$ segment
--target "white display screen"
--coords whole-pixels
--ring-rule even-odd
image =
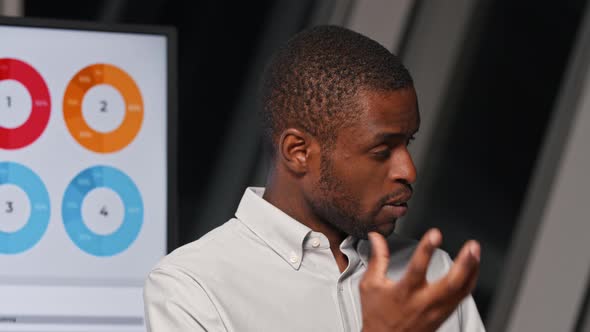
[[[167,190],[168,38],[161,34],[114,32],[0,25],[0,331],[144,331],[142,293],[143,283],[150,269],[167,253]]]

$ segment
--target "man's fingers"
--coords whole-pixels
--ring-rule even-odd
[[[408,266],[407,272],[400,283],[410,288],[414,288],[418,287],[424,283],[426,279],[426,274],[430,260],[434,251],[442,243],[442,233],[437,229],[432,229],[425,233],[417,247]]]
[[[440,298],[452,298],[459,301],[469,294],[475,286],[476,280],[479,272],[480,252],[480,246],[478,242],[471,240],[466,243],[456,257],[455,262],[446,276],[438,281],[434,286],[437,294]]]
[[[388,245],[386,239],[380,234],[376,232],[369,232],[368,235],[371,245],[371,255],[365,275],[365,278],[380,278],[385,277],[389,262],[390,255]]]

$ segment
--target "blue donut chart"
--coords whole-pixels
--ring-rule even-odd
[[[120,253],[127,249],[136,239],[142,227],[144,210],[140,192],[132,180],[120,170],[109,166],[96,166],[86,169],[75,176],[66,189],[62,205],[62,213],[64,225],[67,233],[71,240],[83,251],[94,256],[112,256]],[[109,235],[97,234],[89,229],[83,220],[81,209],[84,198],[90,191],[102,187],[106,187],[116,192],[123,202],[125,209],[123,221],[119,228]]]
[[[23,165],[13,162],[0,162],[0,186],[10,184],[20,187],[28,196],[31,206],[31,210],[29,218],[26,224],[20,229],[14,232],[6,232],[0,231],[0,254],[16,254],[28,250],[38,243],[46,231],[49,223],[50,213],[50,204],[48,191],[39,176],[30,169]]]

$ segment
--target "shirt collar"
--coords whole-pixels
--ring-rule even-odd
[[[303,247],[305,239],[311,231],[311,229],[288,215],[262,198],[264,192],[264,188],[250,187],[246,189],[235,215],[242,222],[273,250],[286,261],[289,265],[298,270],[301,264],[303,253]]]
[[[370,254],[370,243],[368,240],[360,239],[359,240],[357,244],[357,251],[361,261],[365,267],[368,267],[368,265]]]
[[[396,233],[391,233],[386,239],[389,249],[390,255],[392,256],[396,253],[401,252],[409,246],[417,242],[416,241],[410,240],[405,239]],[[356,249],[360,258],[362,263],[368,268],[368,265],[371,253],[371,245],[369,240],[360,239],[356,245]]]

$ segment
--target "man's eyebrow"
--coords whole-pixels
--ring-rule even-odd
[[[401,132],[380,132],[374,135],[373,140],[375,142],[379,142],[392,140],[396,139],[405,138],[413,136],[417,133],[419,129],[416,129],[411,132],[408,132],[410,133],[399,131]]]

